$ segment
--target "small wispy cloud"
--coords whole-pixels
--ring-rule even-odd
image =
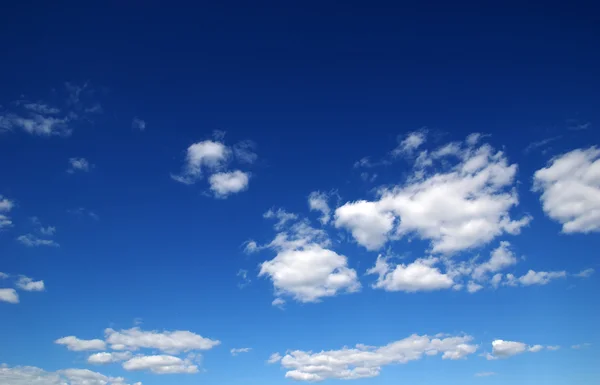
[[[497,375],[497,373],[495,372],[480,372],[475,374],[476,377],[487,377]]]
[[[554,136],[556,137],[552,137],[530,143],[524,150],[524,153],[529,153],[537,149],[543,148],[544,147],[553,142],[562,138],[562,136]]]
[[[61,246],[53,240],[47,239],[42,239],[30,233],[23,235],[19,236],[16,240],[22,244],[28,247],[35,247],[44,246],[57,247]]]
[[[146,128],[146,122],[143,120],[137,117],[134,117],[132,121],[132,128],[140,131],[144,131]]]
[[[98,215],[94,212],[85,208],[81,207],[73,209],[66,210],[70,214],[71,214],[79,216],[86,216],[91,218],[95,220],[99,220],[100,219]]]
[[[67,172],[72,174],[78,171],[85,172],[89,172],[90,170],[93,166],[87,159],[83,158],[70,158],[69,161],[69,167],[67,168]]]
[[[251,351],[253,349],[251,348],[232,348],[230,352],[232,356],[236,356],[240,354],[241,353],[247,353]]]

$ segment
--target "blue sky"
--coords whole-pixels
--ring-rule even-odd
[[[598,28],[593,19],[594,10],[577,4],[532,9],[386,3],[201,4],[187,9],[155,2],[111,5],[65,4],[9,5],[0,28],[0,165],[0,385],[269,384],[350,380],[358,384],[593,384],[600,380],[597,283],[600,219],[599,75]]]

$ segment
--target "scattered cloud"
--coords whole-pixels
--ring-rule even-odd
[[[241,353],[247,353],[251,351],[253,349],[251,348],[232,348],[230,352],[232,356],[236,356],[240,354]]]
[[[146,370],[156,374],[179,374],[183,373],[188,374],[194,374],[199,372],[198,366],[192,363],[191,360],[186,359],[182,359],[178,357],[169,355],[151,355],[149,356],[137,356],[125,361],[122,365],[125,370],[132,371],[137,371]]]
[[[14,226],[11,219],[7,214],[13,209],[14,205],[14,201],[4,197],[5,196],[0,195],[0,231],[7,228]]]
[[[374,377],[379,375],[383,366],[395,364],[402,364],[421,359],[425,355],[430,356],[441,355],[442,359],[455,360],[462,359],[476,352],[478,347],[472,343],[473,338],[469,336],[454,336],[441,339],[424,335],[412,335],[402,340],[396,341],[384,346],[376,347],[359,344],[354,348],[345,347],[339,350],[322,351],[317,353],[297,350],[288,352],[280,361],[282,367],[287,370],[285,377],[293,380],[315,382],[330,379],[354,379]],[[277,362],[278,356],[272,356],[273,362]]]
[[[559,136],[552,137],[530,143],[525,149],[524,151],[525,153],[529,153],[535,150],[545,147],[549,144],[562,138],[563,137],[559,135]]]
[[[73,351],[90,351],[106,350],[106,343],[102,340],[99,339],[85,340],[80,339],[74,336],[66,336],[53,341],[57,344],[66,346],[68,350]]]
[[[255,143],[249,140],[245,140],[237,143],[232,147],[234,156],[239,162],[248,164],[252,164],[257,161],[258,156],[255,152],[256,147]]]
[[[486,262],[475,267],[473,273],[473,278],[479,281],[483,280],[488,273],[495,273],[513,265],[517,264],[517,258],[509,248],[510,247],[510,243],[506,241],[502,241],[499,247],[492,251],[490,259]]]
[[[209,181],[211,190],[217,198],[226,198],[232,194],[238,193],[247,189],[249,184],[250,174],[239,170],[237,170],[230,172],[224,172],[216,173],[210,176]]]
[[[524,275],[517,279],[521,284],[525,286],[536,285],[544,285],[549,283],[552,279],[562,278],[566,277],[566,271],[547,272],[541,271],[537,272],[532,270],[530,270]]]
[[[250,278],[248,276],[248,271],[243,269],[240,269],[236,275],[241,279],[241,282],[237,284],[239,288],[243,288],[249,285],[251,282]]]
[[[100,365],[123,361],[130,359],[132,356],[131,352],[125,351],[127,352],[102,352],[93,354],[88,357],[87,362],[91,364]]]
[[[146,128],[146,122],[143,120],[137,117],[134,117],[132,121],[132,128],[140,131],[144,131]]]
[[[426,142],[427,138],[427,129],[422,129],[420,130],[411,132],[404,136],[397,147],[392,151],[391,156],[395,157],[407,155],[411,155],[420,147]]]
[[[510,219],[509,210],[518,204],[518,197],[513,185],[517,169],[516,164],[510,165],[504,153],[485,144],[475,148],[476,141],[472,138],[464,143],[452,142],[431,153],[421,152],[415,163],[414,173],[405,184],[378,189],[379,199],[373,201],[361,200],[344,204],[335,210],[335,226],[349,230],[356,241],[369,250],[378,250],[389,241],[412,235],[431,242],[432,252],[449,254],[484,245],[504,233],[516,234],[531,221],[531,217],[524,216],[517,220]],[[430,173],[429,169],[435,162],[442,161],[450,165],[452,158],[457,162],[446,172]]]
[[[560,349],[560,346],[556,345],[554,346],[547,346],[546,348],[551,351],[556,351]]]
[[[48,372],[40,368],[28,366],[15,366],[11,367],[3,363],[0,367],[0,384],[13,385],[129,385],[123,377],[111,377],[85,369],[67,369],[54,372]],[[143,385],[140,381],[131,385]]]
[[[279,362],[283,357],[278,353],[273,353],[269,358],[267,361],[268,364],[273,364]]]
[[[47,236],[53,236],[56,232],[56,227],[52,226],[49,226],[45,227],[40,227],[39,231],[40,231],[41,234]]]
[[[284,299],[280,298],[275,298],[272,302],[272,306],[277,307],[281,309],[283,309],[286,302]]]
[[[526,344],[521,342],[498,340],[494,340],[492,343],[492,354],[487,353],[486,358],[489,360],[509,358],[510,357],[527,352],[536,353],[544,349],[544,346],[540,345],[535,345],[529,346]]]
[[[578,350],[580,349],[587,348],[591,346],[591,343],[584,343],[580,344],[572,345],[572,349]]]
[[[85,208],[81,207],[73,209],[71,209],[67,210],[68,213],[79,216],[86,216],[91,218],[95,220],[99,220],[99,216],[94,212]]]
[[[70,158],[69,161],[69,166],[67,170],[68,173],[74,173],[79,171],[84,172],[89,172],[93,165],[90,164],[89,161],[84,158]]]
[[[17,287],[22,290],[27,291],[44,291],[45,289],[44,281],[43,280],[37,281],[25,276],[21,276],[17,282]]]
[[[280,216],[272,216],[278,219],[275,229],[279,231],[271,243],[262,247],[274,250],[277,254],[274,259],[263,262],[260,266],[259,276],[269,277],[273,283],[276,297],[287,295],[301,302],[318,302],[324,297],[333,296],[343,292],[356,292],[361,288],[355,271],[347,266],[347,258],[329,249],[330,241],[325,231],[313,228],[306,220],[292,221],[285,220],[282,224]]]
[[[140,348],[155,349],[171,354],[176,354],[180,352],[187,352],[193,350],[208,350],[220,344],[220,341],[209,339],[188,331],[144,331],[137,327],[129,329],[118,331],[109,328],[105,330],[105,339],[107,344],[110,344],[113,350],[127,350],[134,351]]]
[[[186,161],[181,173],[178,175],[172,175],[173,180],[186,184],[193,184],[202,178],[205,170],[213,171],[222,169],[228,161],[231,155],[231,151],[227,146],[220,142],[207,140],[192,144],[188,147],[187,152]]]
[[[324,225],[330,222],[331,216],[331,210],[328,203],[329,195],[325,193],[316,191],[310,194],[308,198],[309,207],[311,211],[317,211],[321,213],[320,222]]]
[[[13,304],[15,304],[19,303],[19,297],[15,289],[9,288],[0,288],[0,302],[5,302]]]
[[[584,149],[578,149],[553,158],[546,167],[535,172],[533,190],[541,193],[541,200],[544,212],[551,218],[562,225],[562,233],[587,233],[600,231],[600,150],[595,147]]]
[[[383,289],[387,291],[402,291],[406,292],[431,291],[451,288],[454,284],[452,278],[445,274],[441,273],[439,269],[434,267],[439,261],[435,258],[429,258],[419,259],[407,265],[401,264],[392,267],[388,262],[388,260],[380,255],[377,259],[375,266],[367,271],[367,274],[377,274],[378,278],[373,287]]]
[[[48,246],[53,247],[59,247],[60,245],[56,242],[54,240],[44,239],[39,238],[33,234],[29,233],[29,234],[18,236],[17,241],[28,247]]]
[[[270,209],[263,214],[263,218],[270,219],[277,219],[277,223],[273,226],[277,231],[284,229],[287,223],[298,219],[298,217],[295,213],[290,213],[281,208],[276,210]]]
[[[578,273],[575,274],[576,277],[583,278],[588,278],[596,271],[592,268],[588,268],[588,269],[583,270]]]

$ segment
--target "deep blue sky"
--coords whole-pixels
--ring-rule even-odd
[[[0,215],[0,282],[0,341],[0,385],[26,385],[25,365],[46,370],[43,385],[55,385],[49,373],[75,367],[146,384],[280,384],[292,370],[311,372],[293,353],[279,363],[265,364],[271,353],[296,350],[317,352],[364,344],[378,347],[416,335],[472,336],[476,351],[456,361],[426,355],[402,365],[397,359],[381,364],[381,374],[355,380],[357,384],[504,384],[508,382],[587,385],[599,380],[597,277],[589,269],[598,269],[600,214],[600,162],[593,146],[599,144],[600,106],[600,31],[597,8],[587,4],[547,4],[543,7],[381,2],[219,2],[188,5],[140,1],[89,4],[80,2],[17,2],[3,6],[0,18]],[[489,219],[499,231],[489,236],[478,221],[470,244],[447,253],[435,250],[437,239],[427,230],[454,229],[455,222],[434,226],[414,223],[448,215],[463,218],[461,207],[443,200],[453,194],[436,184],[427,192],[444,191],[431,199],[433,211],[409,218],[419,204],[394,211],[394,226],[409,225],[409,231],[373,248],[351,230],[371,232],[394,210],[381,204],[378,191],[405,191],[435,175],[451,174],[488,143],[493,149],[486,165],[518,165],[513,177],[498,190],[475,189],[479,193],[499,200],[502,192],[519,198],[506,209],[491,209],[513,221],[531,218],[513,235],[495,218]],[[125,332],[135,326],[146,332],[189,331],[222,343],[203,353],[197,374],[155,374],[148,370],[128,370],[122,361],[99,367],[85,361],[92,354],[112,348],[70,351],[54,341],[69,335],[84,340],[103,339],[106,327]],[[307,258],[306,247],[267,246],[281,232],[348,258],[340,264],[356,273],[354,290],[349,283],[313,302],[261,270],[261,264],[298,251],[288,262]],[[416,276],[418,290],[376,288],[377,275],[367,275],[381,253],[390,265],[411,266],[421,258],[436,258],[437,280],[452,275],[451,263],[484,264],[505,240],[516,260],[476,281],[472,272],[451,278],[465,287],[429,287]],[[69,136],[28,132],[17,119],[34,116],[26,103],[56,107],[61,112],[36,115],[41,118],[68,117]],[[201,177],[186,170],[186,152],[191,145],[210,141],[227,153],[217,166],[201,164]],[[212,175],[237,171],[248,173],[249,184],[224,198],[208,188]],[[530,270],[563,274],[546,282],[510,284],[506,275],[496,289],[490,282],[495,272],[522,277]],[[541,352],[494,352],[498,360],[486,360],[495,339],[545,347]],[[316,190],[328,198],[331,220],[320,224],[318,211],[309,211],[308,196]],[[188,357],[185,349],[175,352],[155,346],[131,351],[131,357],[154,355]],[[574,217],[589,218],[586,226],[571,230],[557,211],[581,209]],[[373,202],[372,221],[348,214],[358,200]],[[281,208],[297,218],[274,230],[275,221],[263,215]],[[455,157],[436,159],[434,151],[453,141],[461,146]],[[555,179],[554,166],[583,154],[588,157]],[[297,233],[304,218],[330,242]],[[256,160],[246,163],[234,150],[251,140]],[[421,133],[426,141],[392,157],[407,138]],[[318,270],[319,259],[290,272],[294,278]],[[43,292],[23,288],[22,275],[45,283]],[[418,154],[434,162],[418,180]],[[27,245],[27,239],[53,241],[61,246]],[[89,166],[73,170],[69,159],[87,160]],[[171,176],[192,176],[192,185],[181,184]],[[483,289],[469,294],[467,281],[480,283]],[[260,250],[245,254],[247,241],[254,240]],[[547,167],[549,179],[534,178],[535,171]],[[481,132],[478,143],[467,144],[466,136]],[[145,121],[145,128],[131,127],[134,117]],[[353,166],[366,156],[373,167]],[[275,297],[287,301],[283,307],[271,305]],[[232,348],[253,348],[232,357]],[[480,206],[468,215],[480,220]],[[540,201],[543,192],[557,200]],[[82,384],[64,372],[71,385]],[[20,302],[10,303],[11,288]],[[76,103],[73,89],[82,90]],[[308,279],[303,287],[319,285]],[[475,373],[497,373],[479,378]]]

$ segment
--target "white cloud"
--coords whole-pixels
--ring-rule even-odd
[[[228,172],[222,172],[211,175],[209,179],[210,188],[216,197],[221,198],[226,198],[231,194],[238,193],[247,189],[249,182],[250,174],[239,170]]]
[[[247,353],[251,351],[253,349],[251,348],[234,348],[230,350],[230,352],[232,356],[236,356],[241,353]]]
[[[572,349],[579,350],[583,348],[586,348],[591,346],[591,343],[582,343],[584,344],[580,344],[572,345]]]
[[[486,262],[475,267],[473,273],[473,278],[480,280],[484,279],[487,273],[495,273],[508,267],[515,265],[517,262],[517,258],[509,248],[510,247],[510,243],[506,241],[502,241],[499,247],[492,251],[490,259]]]
[[[194,350],[208,350],[220,344],[220,341],[208,339],[189,331],[165,331],[161,332],[155,331],[144,331],[137,327],[129,329],[118,331],[109,328],[105,330],[106,343],[110,344],[113,349],[118,350],[136,350],[140,348],[157,349],[172,354]]]
[[[90,355],[87,360],[88,363],[93,364],[101,365],[102,364],[107,364],[111,363],[118,362],[130,359],[132,356],[131,352],[125,351],[127,352],[102,352]]]
[[[21,276],[17,282],[17,287],[21,289],[21,290],[30,291],[44,291],[45,289],[44,281],[42,280],[38,281],[34,281],[30,278],[25,276]]]
[[[560,346],[556,345],[557,346],[547,346],[546,348],[551,351],[556,351],[560,349]]]
[[[191,374],[198,373],[198,366],[194,364],[189,360],[185,360],[175,356],[165,355],[152,355],[150,356],[140,356],[134,357],[124,362],[122,366],[126,370],[131,371],[148,370],[156,374],[175,374],[182,373]]]
[[[33,103],[29,102],[31,103],[24,103],[23,106],[26,109],[35,112],[39,114],[59,114],[60,112],[59,108],[52,107],[44,103]]]
[[[9,288],[1,288],[0,291],[0,302],[6,302],[8,303],[15,304],[19,303],[19,298],[17,293],[15,289]]]
[[[377,282],[372,287],[379,288],[389,291],[402,291],[406,292],[431,291],[451,288],[454,284],[453,280],[447,275],[440,272],[438,268],[433,266],[439,261],[435,258],[419,259],[407,265],[401,264],[394,267],[389,264],[386,258],[379,255],[375,266],[367,271],[367,274],[378,274]]]
[[[17,241],[28,247],[48,246],[55,247],[59,247],[59,244],[53,240],[41,239],[36,236],[32,234],[25,234],[27,235],[22,235],[17,238]]]
[[[276,210],[270,209],[263,214],[263,218],[272,219],[277,219],[277,223],[273,226],[277,230],[282,230],[288,222],[298,219],[298,217],[296,214],[288,212],[280,208]]]
[[[278,353],[273,353],[269,358],[267,361],[268,364],[273,364],[279,362],[283,357]]]
[[[587,233],[600,231],[600,150],[595,147],[585,149],[578,149],[552,159],[547,166],[535,172],[533,190],[541,193],[541,200],[544,212],[552,219],[562,224],[562,233]]]
[[[90,168],[94,166],[89,163],[89,161],[84,158],[70,158],[69,161],[69,166],[67,170],[68,173],[75,173],[76,171],[89,172]]]
[[[40,227],[39,231],[40,231],[41,234],[47,236],[53,236],[56,232],[56,227],[52,226],[49,226],[45,227]]]
[[[483,286],[475,282],[471,281],[469,281],[467,285],[467,291],[470,293],[474,293],[484,288],[483,287]]]
[[[248,278],[248,271],[243,269],[240,269],[236,275],[241,278],[241,283],[238,284],[238,287],[243,288],[249,285],[251,282],[250,278]]]
[[[583,270],[576,274],[575,275],[576,277],[583,278],[588,278],[596,271],[592,268],[588,268],[588,269]]]
[[[416,165],[415,172],[404,185],[379,188],[379,200],[350,202],[338,208],[335,213],[335,225],[349,230],[357,242],[370,250],[380,249],[387,241],[414,234],[422,239],[431,241],[433,253],[452,253],[484,245],[503,233],[516,234],[532,220],[528,215],[518,220],[511,220],[509,210],[518,204],[518,197],[513,185],[517,168],[516,164],[510,165],[504,153],[494,151],[490,145],[483,145],[478,148],[458,143],[451,143],[429,154],[424,154]],[[448,163],[455,158],[459,160],[449,171],[430,174],[424,167],[440,160]]]
[[[4,115],[0,115],[0,129],[9,130],[20,129],[32,135],[47,136],[69,136],[72,131],[67,124],[72,120],[68,117],[61,118],[42,114],[31,111],[24,116],[11,113]]]
[[[10,275],[6,273],[2,272],[0,272],[0,279],[5,279],[10,277]]]
[[[487,377],[497,375],[497,373],[493,372],[480,372],[475,374],[476,377]]]
[[[0,230],[11,227],[13,226],[11,218],[4,214],[9,212],[13,209],[14,205],[14,201],[4,197],[5,196],[0,195]]]
[[[550,143],[560,139],[563,137],[561,136],[554,136],[556,137],[552,137],[530,143],[525,149],[523,152],[528,153],[539,148],[544,147]]]
[[[280,298],[275,298],[272,302],[272,306],[278,307],[282,310],[286,302],[284,299]]]
[[[427,130],[423,129],[421,130],[408,133],[395,149],[391,152],[393,157],[397,157],[401,155],[409,155],[413,153],[417,149],[425,143],[426,141]]]
[[[17,366],[11,367],[3,363],[0,367],[0,384],[5,385],[128,385],[122,377],[109,377],[102,374],[85,369],[72,369],[60,370],[56,372],[48,372],[36,367],[24,366]],[[143,385],[140,381],[132,385]]]
[[[329,379],[358,379],[378,376],[383,366],[394,364],[403,364],[420,359],[425,355],[431,356],[441,354],[442,359],[458,360],[466,357],[477,350],[477,346],[472,344],[472,336],[459,336],[440,339],[427,336],[413,335],[407,338],[379,347],[373,347],[359,344],[354,348],[345,347],[339,350],[322,351],[318,353],[308,352],[298,350],[289,352],[281,360],[281,364],[287,371],[285,377],[296,380],[314,382]]]
[[[308,198],[309,207],[311,211],[318,211],[322,213],[320,220],[321,224],[327,224],[331,217],[331,210],[328,203],[329,195],[321,192],[315,191],[310,194]]]
[[[284,231],[279,223],[274,227],[282,231],[278,233],[273,241],[264,247],[275,250],[277,254],[274,259],[263,262],[260,266],[259,276],[268,276],[273,283],[276,296],[288,295],[301,302],[318,302],[322,297],[334,296],[342,292],[354,292],[360,290],[360,284],[355,270],[348,268],[347,263],[347,258],[329,249],[330,241],[326,233],[322,230],[312,228],[307,221],[300,221],[290,225]]]
[[[540,351],[544,349],[544,346],[538,345],[529,346],[524,343],[520,342],[499,340],[494,340],[492,343],[492,355],[489,354],[486,356],[488,360],[492,360],[500,358],[506,358],[527,352],[535,353]]]
[[[137,117],[134,117],[132,121],[132,128],[140,131],[144,131],[146,128],[146,122],[143,120]]]
[[[235,158],[239,161],[243,163],[250,164],[254,163],[258,157],[254,150],[256,146],[253,141],[245,140],[247,141],[242,141],[238,143],[233,146],[233,153]]]
[[[537,272],[530,269],[527,273],[519,278],[518,279],[521,284],[526,286],[533,285],[543,285],[547,284],[554,279],[566,277],[566,271],[547,272],[541,271]]]
[[[214,171],[223,168],[228,161],[231,155],[231,150],[221,142],[207,140],[192,144],[187,148],[186,162],[180,175],[172,175],[173,180],[186,184],[193,184],[197,181],[202,178],[204,169]]]
[[[73,351],[85,351],[104,350],[106,349],[106,345],[104,341],[99,339],[85,340],[80,339],[74,336],[66,336],[53,341],[57,344],[66,346],[68,350]]]

